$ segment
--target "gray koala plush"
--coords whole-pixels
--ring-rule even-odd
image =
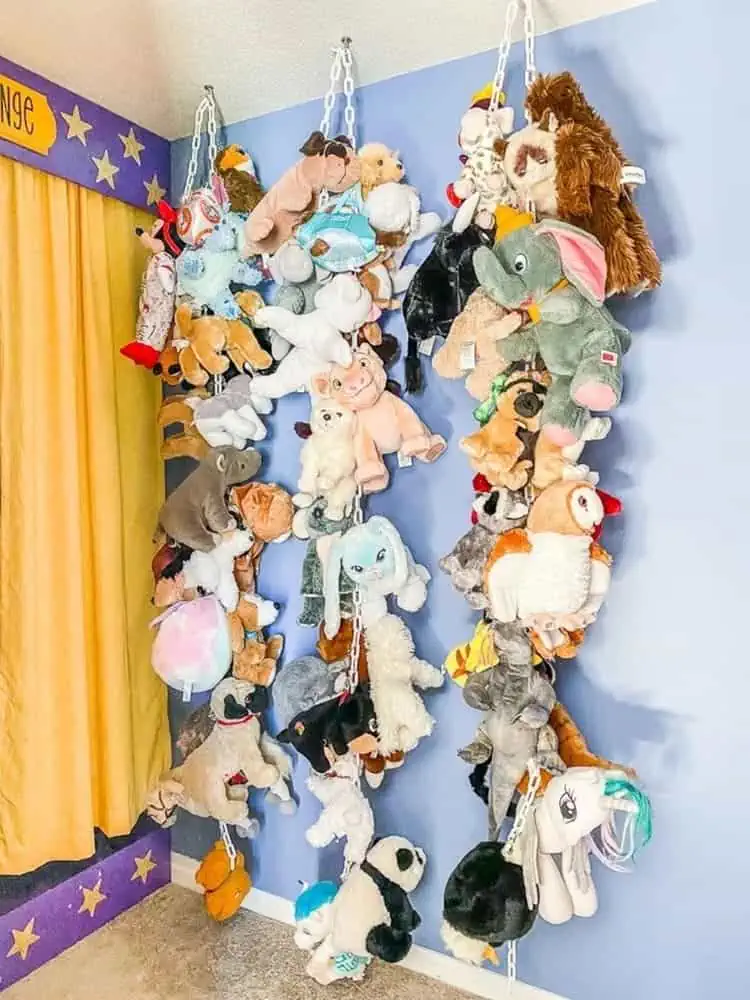
[[[473,609],[482,610],[489,606],[483,587],[483,574],[486,561],[497,538],[501,533],[524,525],[529,510],[524,498],[523,491],[511,491],[505,488],[498,488],[486,493],[478,493],[472,507],[472,528],[460,538],[450,553],[442,558],[439,563],[440,568],[450,576],[453,586],[462,594]]]
[[[170,538],[196,551],[211,552],[217,544],[219,534],[236,527],[236,522],[229,512],[226,500],[227,491],[232,487],[246,482],[256,475],[261,465],[261,455],[253,448],[241,451],[229,446],[211,450],[198,466],[167,498],[160,511],[158,521],[159,525]]]
[[[298,509],[293,520],[292,530],[295,537],[309,540],[303,563],[301,589],[303,606],[297,620],[301,626],[318,627],[323,620],[325,607],[325,586],[324,571],[332,544],[354,523],[352,514],[335,521],[327,517],[327,502],[325,497],[317,497],[308,506]],[[354,583],[339,569],[339,591],[343,616],[350,617],[353,610]]]

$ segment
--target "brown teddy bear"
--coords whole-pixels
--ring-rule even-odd
[[[218,922],[222,922],[232,917],[240,908],[252,885],[243,854],[238,852],[233,867],[223,840],[216,842],[203,859],[195,875],[195,882],[204,889],[204,904],[209,915]]]
[[[604,247],[607,266],[607,293],[635,293],[656,287],[661,282],[661,265],[632,195],[633,187],[623,170],[630,165],[609,127],[588,102],[578,84],[568,71],[554,75],[541,75],[530,85],[525,102],[531,123],[506,140],[499,140],[495,147],[503,156],[507,176],[522,200],[530,200],[540,216],[555,217],[592,234]]]

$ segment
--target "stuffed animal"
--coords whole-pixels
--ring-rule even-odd
[[[262,198],[264,193],[258,181],[252,159],[242,147],[236,144],[232,144],[219,151],[214,160],[216,171],[223,183],[229,202],[230,212],[248,214],[255,208]]]
[[[258,715],[258,693],[266,690],[244,680],[229,678],[222,681],[215,687],[210,700],[210,710],[215,724],[203,742],[188,753],[183,763],[165,774],[156,788],[168,795],[177,795],[179,806],[192,814],[232,824],[245,824],[249,819],[246,786],[269,789],[285,787],[291,768],[287,757],[270,738],[262,734]],[[232,790],[231,780],[237,774],[244,779],[240,798]],[[267,696],[260,704],[267,704]]]
[[[349,753],[337,759],[332,768],[323,775],[312,770],[306,782],[309,791],[321,802],[323,809],[315,823],[307,829],[305,835],[308,843],[317,848],[324,847],[336,840],[345,839],[344,858],[346,864],[362,864],[374,835],[374,819],[372,810],[360,787],[358,762],[353,754]]]
[[[230,378],[219,395],[205,398],[192,394],[185,398],[185,404],[192,412],[192,418],[195,428],[211,447],[230,445],[241,450],[251,441],[265,440],[267,432],[261,416],[271,413],[271,405],[267,400],[253,396],[251,389],[251,377],[244,373]]]
[[[251,536],[247,531],[235,530],[223,535],[221,539],[210,552],[194,551],[183,569],[186,586],[201,591],[206,594],[214,594],[228,612],[232,612],[236,609],[239,598],[239,590],[234,575],[234,559],[248,550],[251,544]]]
[[[360,148],[357,155],[360,165],[360,184],[363,198],[366,199],[376,187],[389,182],[400,182],[404,176],[404,167],[398,153],[391,150],[383,143],[369,143]]]
[[[314,309],[314,297],[319,287],[318,277],[313,259],[308,251],[302,248],[295,239],[289,239],[279,247],[270,259],[269,266],[271,275],[277,287],[272,304],[285,309],[297,315],[310,312]],[[282,340],[287,346],[287,351],[290,345]]]
[[[499,662],[500,656],[495,644],[493,627],[491,623],[483,619],[477,623],[472,639],[453,648],[449,653],[444,662],[444,668],[454,682],[463,687],[474,673],[482,672],[496,666]]]
[[[355,185],[317,211],[296,229],[295,237],[302,247],[309,252],[316,266],[328,272],[336,273],[357,271],[379,255],[375,231],[365,215],[363,199],[359,185]]]
[[[240,908],[253,885],[246,869],[244,854],[238,852],[233,864],[230,860],[224,841],[219,839],[204,857],[195,875],[195,881],[204,890],[204,904],[209,915],[218,922],[223,922],[231,918]]]
[[[459,138],[463,165],[459,178],[447,187],[448,200],[459,209],[453,222],[454,231],[460,232],[473,221],[483,229],[495,232],[495,211],[498,205],[516,206],[518,198],[508,181],[502,155],[497,149],[498,144],[513,131],[514,108],[507,106],[490,109],[491,86],[474,95],[471,106],[461,119]]]
[[[322,774],[330,770],[337,760],[348,752],[363,754],[377,751],[377,722],[372,701],[365,685],[358,685],[353,692],[313,705],[297,714],[277,736],[279,743],[290,744],[309,761],[314,770]]]
[[[332,912],[331,905],[338,892],[338,886],[331,882],[318,882],[305,888],[295,902],[294,915],[296,927],[294,938],[295,944],[302,950],[310,952],[326,937],[329,931]],[[350,953],[342,953],[331,960],[328,971],[329,981],[348,979],[358,982],[363,979],[368,965],[372,961],[371,956],[356,956]]]
[[[228,511],[226,500],[227,491],[232,487],[248,481],[260,470],[261,455],[252,448],[242,451],[231,448],[219,448],[211,451],[198,467],[168,496],[159,513],[159,525],[170,538],[200,552],[211,552],[217,541],[217,536],[236,527],[236,523]]]
[[[179,361],[179,350],[170,338],[161,352],[156,363],[152,369],[152,373],[161,378],[164,384],[173,387],[180,385],[183,380],[182,370]]]
[[[329,663],[316,656],[302,656],[286,664],[275,679],[273,686],[273,701],[277,723],[285,728],[296,716],[303,714],[316,705],[328,702],[345,691],[348,665],[344,657]]]
[[[169,337],[174,317],[177,280],[175,261],[185,247],[175,229],[176,211],[166,202],[162,200],[157,203],[158,217],[148,234],[139,226],[135,231],[142,245],[152,254],[142,277],[135,339],[120,349],[120,353],[138,365],[152,369],[157,363]]]
[[[478,492],[472,506],[472,526],[458,541],[450,552],[439,561],[440,568],[449,575],[453,585],[465,598],[471,607],[477,610],[484,610],[489,603],[484,590],[484,570],[487,559],[499,535],[516,527],[522,527],[528,512],[528,506],[522,490],[514,492],[502,487],[493,489],[485,477],[478,475],[474,477],[474,485]]]
[[[152,572],[154,580],[154,591],[152,602],[156,608],[164,608],[169,607],[179,602],[192,600],[198,596],[197,592],[187,587],[183,570],[185,565],[192,555],[192,551],[185,546],[166,543],[159,548],[152,560]]]
[[[160,450],[161,457],[166,461],[176,458],[187,457],[200,462],[209,453],[209,444],[193,424],[193,409],[189,403],[194,393],[176,394],[164,397],[157,418],[157,425],[162,429],[179,425],[179,431],[164,438]],[[199,399],[210,399],[208,391],[204,389],[192,390]]]
[[[341,136],[328,140],[320,131],[312,133],[300,149],[304,157],[275,183],[250,214],[245,229],[248,253],[274,253],[294,232],[295,228],[311,214],[322,191],[341,193],[358,181],[360,174],[360,163],[346,137]]]
[[[422,738],[431,734],[434,722],[414,688],[430,689],[442,686],[444,676],[441,670],[416,657],[412,637],[405,623],[395,615],[387,614],[365,627],[364,633],[371,694],[377,718],[379,753],[386,755],[399,751],[405,753],[413,749]]]
[[[589,481],[563,480],[545,489],[533,503],[525,529],[515,529],[500,536],[488,557],[485,572],[485,583],[492,617],[499,622],[519,621],[542,637],[548,650],[553,650],[557,641],[557,629],[582,630],[595,619],[609,586],[611,558],[592,538],[605,515],[604,503]]]
[[[403,301],[403,310],[408,336],[408,347],[405,368],[406,388],[411,394],[422,389],[422,376],[419,355],[421,345],[435,337],[446,338],[455,319],[462,311],[469,297],[479,285],[474,269],[473,255],[476,248],[492,246],[492,237],[488,232],[472,224],[460,233],[455,233],[450,225],[443,227],[436,236],[432,250],[419,267],[410,284]]]
[[[318,944],[305,971],[314,979],[324,985],[338,978],[335,966],[336,957],[344,953],[362,957],[373,956],[390,963],[402,961],[411,949],[413,932],[420,923],[420,918],[410,903],[407,893],[412,892],[422,879],[426,860],[424,852],[402,837],[390,836],[374,842],[362,864],[353,868],[332,901],[326,936]]]
[[[650,799],[622,772],[582,767],[568,769],[564,774],[553,778],[535,805],[521,836],[521,853],[527,900],[530,907],[538,907],[540,917],[549,923],[558,924],[566,922],[574,916],[589,917],[594,915],[598,907],[596,889],[592,879],[589,853],[592,848],[608,868],[621,871],[638,850],[650,840],[652,831]],[[626,819],[622,831],[618,833],[615,816],[617,812],[626,813]],[[555,862],[554,855],[560,855],[560,868]]]
[[[519,634],[517,650],[509,654],[507,650],[498,666],[469,675],[463,690],[464,699],[469,706],[486,714],[472,742],[458,753],[461,758],[472,765],[489,762],[489,839],[496,839],[518,785],[526,770],[529,759],[533,757],[550,770],[559,773],[565,767],[555,754],[542,755],[539,750],[556,744],[547,731],[549,715],[556,701],[553,685],[534,668],[529,641]]]
[[[280,635],[273,636],[266,641],[258,623],[259,619],[258,606],[253,595],[243,596],[229,616],[229,622],[233,656],[232,671],[234,677],[268,688],[274,680],[278,661],[284,646],[284,637]]]
[[[161,679],[172,688],[182,691],[187,698],[193,693],[211,690],[225,675],[231,663],[231,643],[225,612],[219,601],[213,595],[172,604],[166,611],[151,622],[151,626],[158,629],[152,648],[151,659],[152,667]]]
[[[317,627],[325,619],[326,580],[329,569],[329,556],[333,543],[354,523],[351,511],[341,519],[333,520],[328,513],[326,499],[320,496],[306,507],[301,507],[294,516],[293,529],[295,537],[309,540],[302,568],[301,590],[303,605],[297,620],[299,625]],[[339,564],[335,569],[331,566],[331,571],[338,574],[331,584],[337,588],[341,616],[352,615],[354,583]]]
[[[318,373],[312,380],[313,390],[320,396],[342,405],[356,413],[355,455],[357,464],[355,476],[364,493],[377,492],[386,488],[390,480],[382,455],[399,452],[404,456],[418,459],[425,462],[433,462],[445,451],[446,443],[443,437],[431,432],[408,404],[386,389],[387,376],[381,360],[368,344],[361,344],[354,353],[350,366],[336,364],[328,371]]]
[[[275,329],[294,345],[272,375],[254,377],[252,387],[254,393],[271,398],[279,398],[290,393],[309,389],[317,374],[327,370],[333,363],[347,367],[352,361],[351,348],[341,335],[358,329],[367,319],[372,303],[370,295],[354,275],[342,273],[336,275],[315,293],[315,311],[298,316],[278,307],[264,307],[255,315],[258,321]]]
[[[253,537],[253,542],[248,552],[236,558],[234,564],[235,579],[241,592],[246,595],[255,593],[261,555],[267,543],[282,543],[291,535],[293,508],[291,495],[281,487],[272,483],[248,483],[234,488],[230,493],[230,503],[232,510],[239,514],[242,521]]]
[[[491,841],[478,844],[462,858],[451,873],[445,886],[443,902],[443,919],[440,931],[441,937],[449,952],[459,959],[478,966],[486,960],[499,965],[496,949],[507,942],[516,940],[526,935],[532,928],[537,912],[527,904],[522,868],[504,858],[505,843]]]
[[[531,200],[539,216],[558,218],[591,233],[603,247],[606,258],[607,294],[622,292],[634,293],[657,286],[661,280],[661,266],[633,197],[633,184],[629,177],[629,163],[609,127],[591,106],[569,72],[553,75],[540,75],[529,87],[526,98],[530,124],[512,136],[504,149],[504,164],[508,178],[523,201]]]
[[[451,325],[448,337],[433,358],[433,367],[440,376],[451,379],[464,378],[467,391],[475,398],[482,401],[488,397],[493,380],[509,365],[498,351],[498,342],[516,330],[523,323],[520,312],[508,312],[494,301],[483,289],[478,288],[469,297],[464,308]]]
[[[398,606],[407,611],[418,611],[425,602],[430,574],[424,566],[416,563],[395,527],[387,518],[376,515],[365,522],[351,527],[331,545],[325,572],[325,633],[330,639],[337,633],[341,624],[341,617],[338,579],[341,569],[360,592],[363,625],[369,626],[387,614],[387,597],[394,594]]]
[[[271,355],[261,347],[251,326],[240,319],[226,319],[221,316],[194,316],[190,305],[184,302],[176,309],[174,346],[178,351],[178,361],[182,376],[187,383],[194,386],[206,386],[210,377],[227,372],[231,362],[242,373],[247,367],[253,371],[268,369],[273,361]]]
[[[534,225],[522,225],[497,243],[493,251],[479,247],[474,256],[475,271],[484,290],[507,310],[526,309],[531,323],[503,340],[498,347],[506,361],[532,360],[538,353],[553,377],[541,417],[543,429],[559,447],[571,444],[578,440],[590,417],[589,410],[609,411],[619,403],[622,391],[622,359],[630,344],[630,333],[616,322],[604,306],[606,267],[603,248],[590,234],[557,220],[547,220]]]
[[[320,400],[313,404],[310,422],[311,435],[305,442],[301,450],[301,473],[298,482],[299,494],[294,498],[298,507],[308,506],[316,498],[322,498],[326,508],[326,517],[339,522],[350,509],[356,491],[355,468],[355,439],[356,418],[354,413],[345,406]]]

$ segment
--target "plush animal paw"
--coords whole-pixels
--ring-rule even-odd
[[[595,381],[588,381],[577,387],[573,394],[574,401],[582,406],[595,411],[609,411],[617,405],[617,395],[612,387]]]
[[[546,425],[541,429],[545,436],[554,444],[562,448],[576,443],[577,439],[576,435],[571,429],[558,424],[551,423]],[[520,488],[514,485],[509,487],[513,489]]]

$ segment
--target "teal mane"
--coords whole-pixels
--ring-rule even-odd
[[[637,813],[632,814],[632,821],[634,836],[634,854],[650,841],[653,831],[651,804],[647,795],[631,781],[621,778],[611,778],[605,780],[604,795],[621,798],[625,797],[637,805]]]

